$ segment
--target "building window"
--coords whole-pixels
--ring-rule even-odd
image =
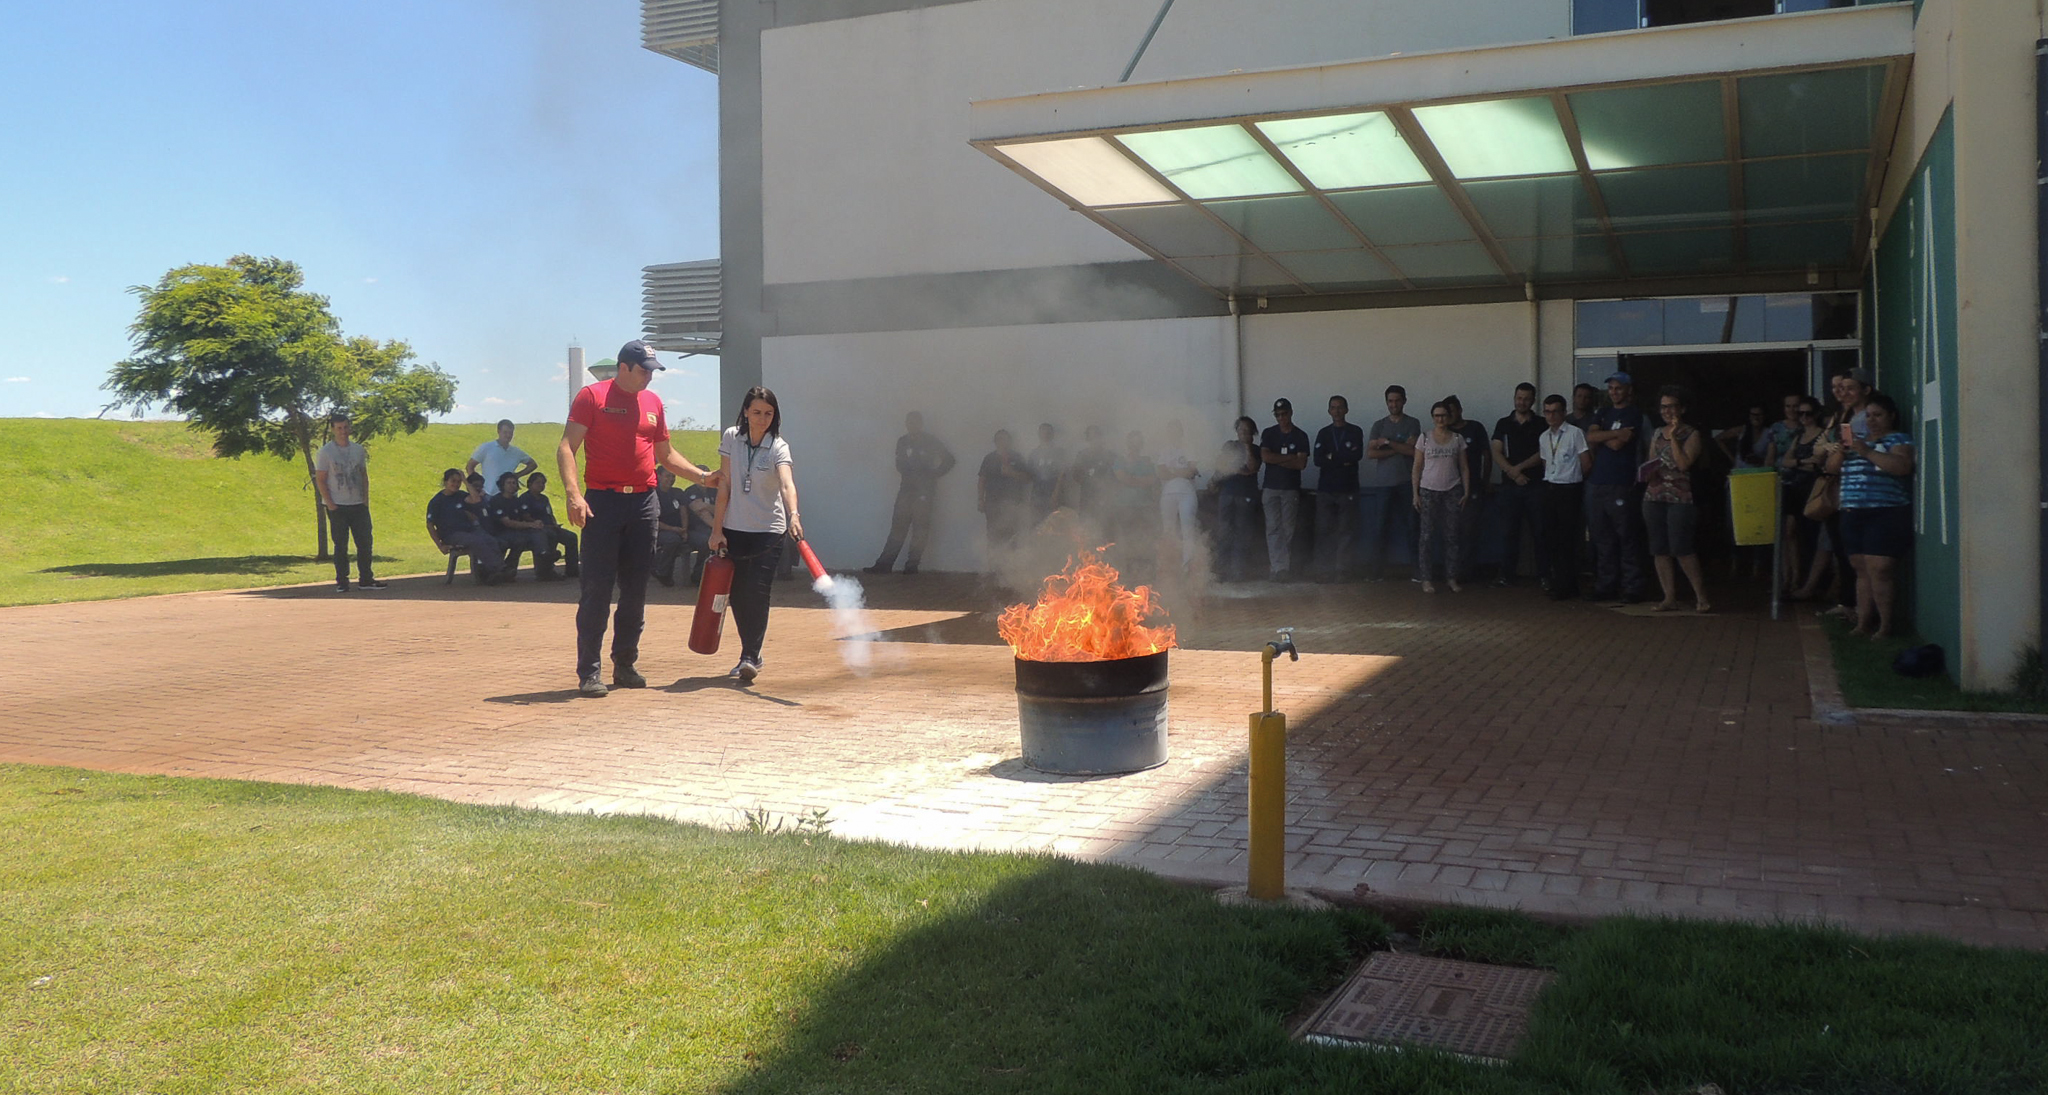
[[[1573,0],[1573,34],[1580,35],[1649,27],[1658,27],[1856,6],[1879,0]]]

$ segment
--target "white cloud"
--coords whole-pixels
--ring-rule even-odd
[[[568,367],[566,362],[557,362],[555,365],[555,371],[550,380],[556,382],[566,381],[568,374]]]
[[[52,419],[59,417],[47,411],[37,411],[32,417],[40,419]]]
[[[48,280],[53,283],[60,284],[68,283],[71,279],[67,276],[63,275],[57,275],[49,278]]]
[[[523,400],[514,399],[512,400],[503,399],[498,397],[486,397],[484,401],[487,405],[509,406],[521,404]]]
[[[379,279],[375,277],[366,277],[362,279],[364,284],[378,284]]]
[[[5,378],[4,383],[30,383],[32,378],[18,376]]]
[[[479,373],[487,376],[490,372],[490,368],[484,367],[479,369]]]

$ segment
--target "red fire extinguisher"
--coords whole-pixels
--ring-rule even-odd
[[[708,560],[704,566],[688,646],[695,653],[709,655],[717,653],[721,642],[723,621],[735,570],[733,562],[725,552],[721,551]]]

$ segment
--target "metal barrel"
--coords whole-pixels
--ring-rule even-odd
[[[1136,658],[1089,662],[1041,662],[1016,659],[1020,728],[1024,763],[1036,770],[1063,775],[1101,775],[1134,772],[1158,766],[1168,760],[1168,651]]]

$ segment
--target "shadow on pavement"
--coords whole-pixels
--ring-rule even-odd
[[[566,689],[487,697],[484,702],[513,705],[551,704],[570,702],[580,697],[577,689]]]
[[[215,557],[128,563],[106,562],[85,563],[45,568],[36,573],[72,575],[76,577],[137,578],[201,574],[232,574],[265,575],[283,573],[295,567],[324,561],[301,555],[248,555],[231,557]],[[392,557],[372,556],[375,562],[392,562]]]

